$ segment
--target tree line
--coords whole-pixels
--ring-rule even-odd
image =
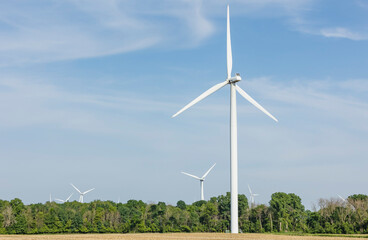
[[[142,201],[130,200],[126,203],[117,203],[110,201],[103,201],[97,200],[89,203],[69,202],[61,204],[51,202],[25,205],[20,199],[16,198],[10,201],[0,200],[0,234],[33,234],[56,233],[130,233],[137,232],[141,233],[152,232],[225,232],[230,228],[230,193],[216,197],[212,197],[209,201],[197,201],[190,205],[181,200],[177,202],[176,206],[168,205],[163,202],[146,204]],[[247,196],[241,194],[238,196],[239,204],[239,227],[242,232],[262,233],[269,232],[334,233],[344,234],[359,233],[368,233],[368,196],[361,194],[349,196],[345,201],[338,199],[320,199],[318,203],[318,210],[305,210],[300,197],[292,193],[277,192],[272,195],[268,205],[262,204],[249,207]]]

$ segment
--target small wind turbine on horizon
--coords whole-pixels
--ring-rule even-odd
[[[93,188],[84,192],[82,192],[76,187],[71,183],[71,186],[80,194],[79,201],[81,203],[83,203],[84,195],[91,191],[95,189],[96,188]]]
[[[71,197],[73,194],[73,192],[66,200],[63,200],[61,199],[56,198],[54,199],[63,203],[68,202]]]
[[[254,206],[255,202],[255,197],[260,195],[258,194],[253,193],[248,183],[248,187],[250,194],[250,200],[251,206]]]
[[[206,177],[209,173],[214,167],[217,164],[215,163],[202,177],[198,177],[194,175],[184,172],[180,172],[183,174],[187,175],[200,181],[200,196],[201,200],[204,200],[204,194],[203,183]]]
[[[239,233],[238,218],[238,163],[237,136],[237,118],[236,95],[236,91],[243,97],[260,110],[268,116],[277,122],[278,120],[273,116],[259,104],[242,89],[235,83],[241,81],[240,74],[236,74],[232,78],[232,51],[231,47],[230,26],[229,9],[229,5],[227,5],[227,77],[225,81],[215,85],[203,93],[172,116],[172,117],[176,117],[184,111],[207,97],[225,86],[230,84],[230,160],[231,192],[231,233]]]

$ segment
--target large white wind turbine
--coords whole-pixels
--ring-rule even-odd
[[[250,202],[252,207],[255,203],[255,197],[260,195],[258,194],[253,193],[248,183],[248,187],[250,194]]]
[[[273,116],[252,98],[243,90],[235,84],[241,80],[240,74],[237,73],[234,77],[231,76],[232,70],[232,52],[231,48],[230,27],[229,10],[229,6],[227,6],[227,77],[225,81],[215,85],[203,93],[198,97],[188,104],[175,114],[171,117],[176,117],[181,113],[192,106],[218,90],[227,85],[230,85],[230,145],[231,183],[231,233],[238,233],[238,171],[237,148],[237,120],[236,97],[236,92],[237,92],[256,107],[277,122],[278,120]]]
[[[206,177],[209,173],[214,167],[217,164],[215,163],[202,177],[198,177],[194,175],[184,172],[180,172],[182,173],[189,176],[194,178],[200,181],[200,194],[201,200],[204,200],[204,194],[203,187],[203,183]]]
[[[78,190],[78,192],[80,195],[79,202],[82,203],[83,203],[83,199],[85,194],[95,189],[96,188],[93,188],[84,192],[82,192],[76,187],[71,183],[71,185],[77,192]]]
[[[66,200],[63,200],[61,199],[56,198],[54,199],[63,203],[68,202],[71,197],[73,194],[73,192]]]

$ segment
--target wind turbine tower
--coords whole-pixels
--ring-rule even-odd
[[[239,73],[235,74],[232,78],[232,51],[231,46],[230,27],[229,10],[229,6],[227,6],[227,77],[225,81],[215,85],[203,93],[176,113],[171,117],[176,117],[184,111],[210,95],[215,92],[227,85],[230,85],[230,170],[231,196],[231,233],[238,233],[238,173],[237,128],[237,119],[236,96],[236,92],[237,92],[256,107],[277,122],[278,120],[273,116],[259,104],[242,89],[236,83],[242,80]]]
[[[203,183],[206,177],[209,173],[214,167],[217,164],[215,163],[202,177],[198,177],[194,175],[184,172],[180,172],[182,173],[189,176],[194,178],[200,181],[200,196],[201,200],[204,200],[204,196]]]

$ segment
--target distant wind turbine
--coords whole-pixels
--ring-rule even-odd
[[[227,7],[227,77],[225,81],[217,84],[209,89],[203,93],[172,116],[172,117],[176,117],[184,111],[207,97],[225,86],[230,84],[230,160],[231,192],[231,233],[239,233],[238,218],[238,179],[237,136],[237,119],[236,96],[236,91],[243,97],[260,110],[268,116],[277,122],[278,120],[273,116],[259,104],[242,89],[235,83],[241,81],[240,74],[236,73],[234,77],[231,76],[232,72],[232,53],[231,46],[230,27],[229,8],[229,4]]]
[[[84,192],[82,192],[76,187],[71,183],[71,185],[77,192],[78,190],[78,192],[80,195],[79,202],[82,203],[83,203],[83,199],[85,194],[95,189],[96,188],[93,188]]]
[[[251,205],[252,207],[255,203],[255,197],[260,195],[258,194],[253,193],[248,183],[248,187],[250,194],[250,199]]]
[[[56,198],[54,199],[63,203],[68,202],[71,197],[73,194],[73,192],[66,200],[63,200],[61,199]]]
[[[49,199],[50,204],[52,201],[52,197],[50,192]]]
[[[200,181],[200,196],[201,200],[204,200],[204,196],[203,183],[206,177],[209,173],[214,167],[217,164],[215,163],[202,177],[198,177],[194,175],[184,172],[180,172],[182,173],[189,176],[194,178]]]

